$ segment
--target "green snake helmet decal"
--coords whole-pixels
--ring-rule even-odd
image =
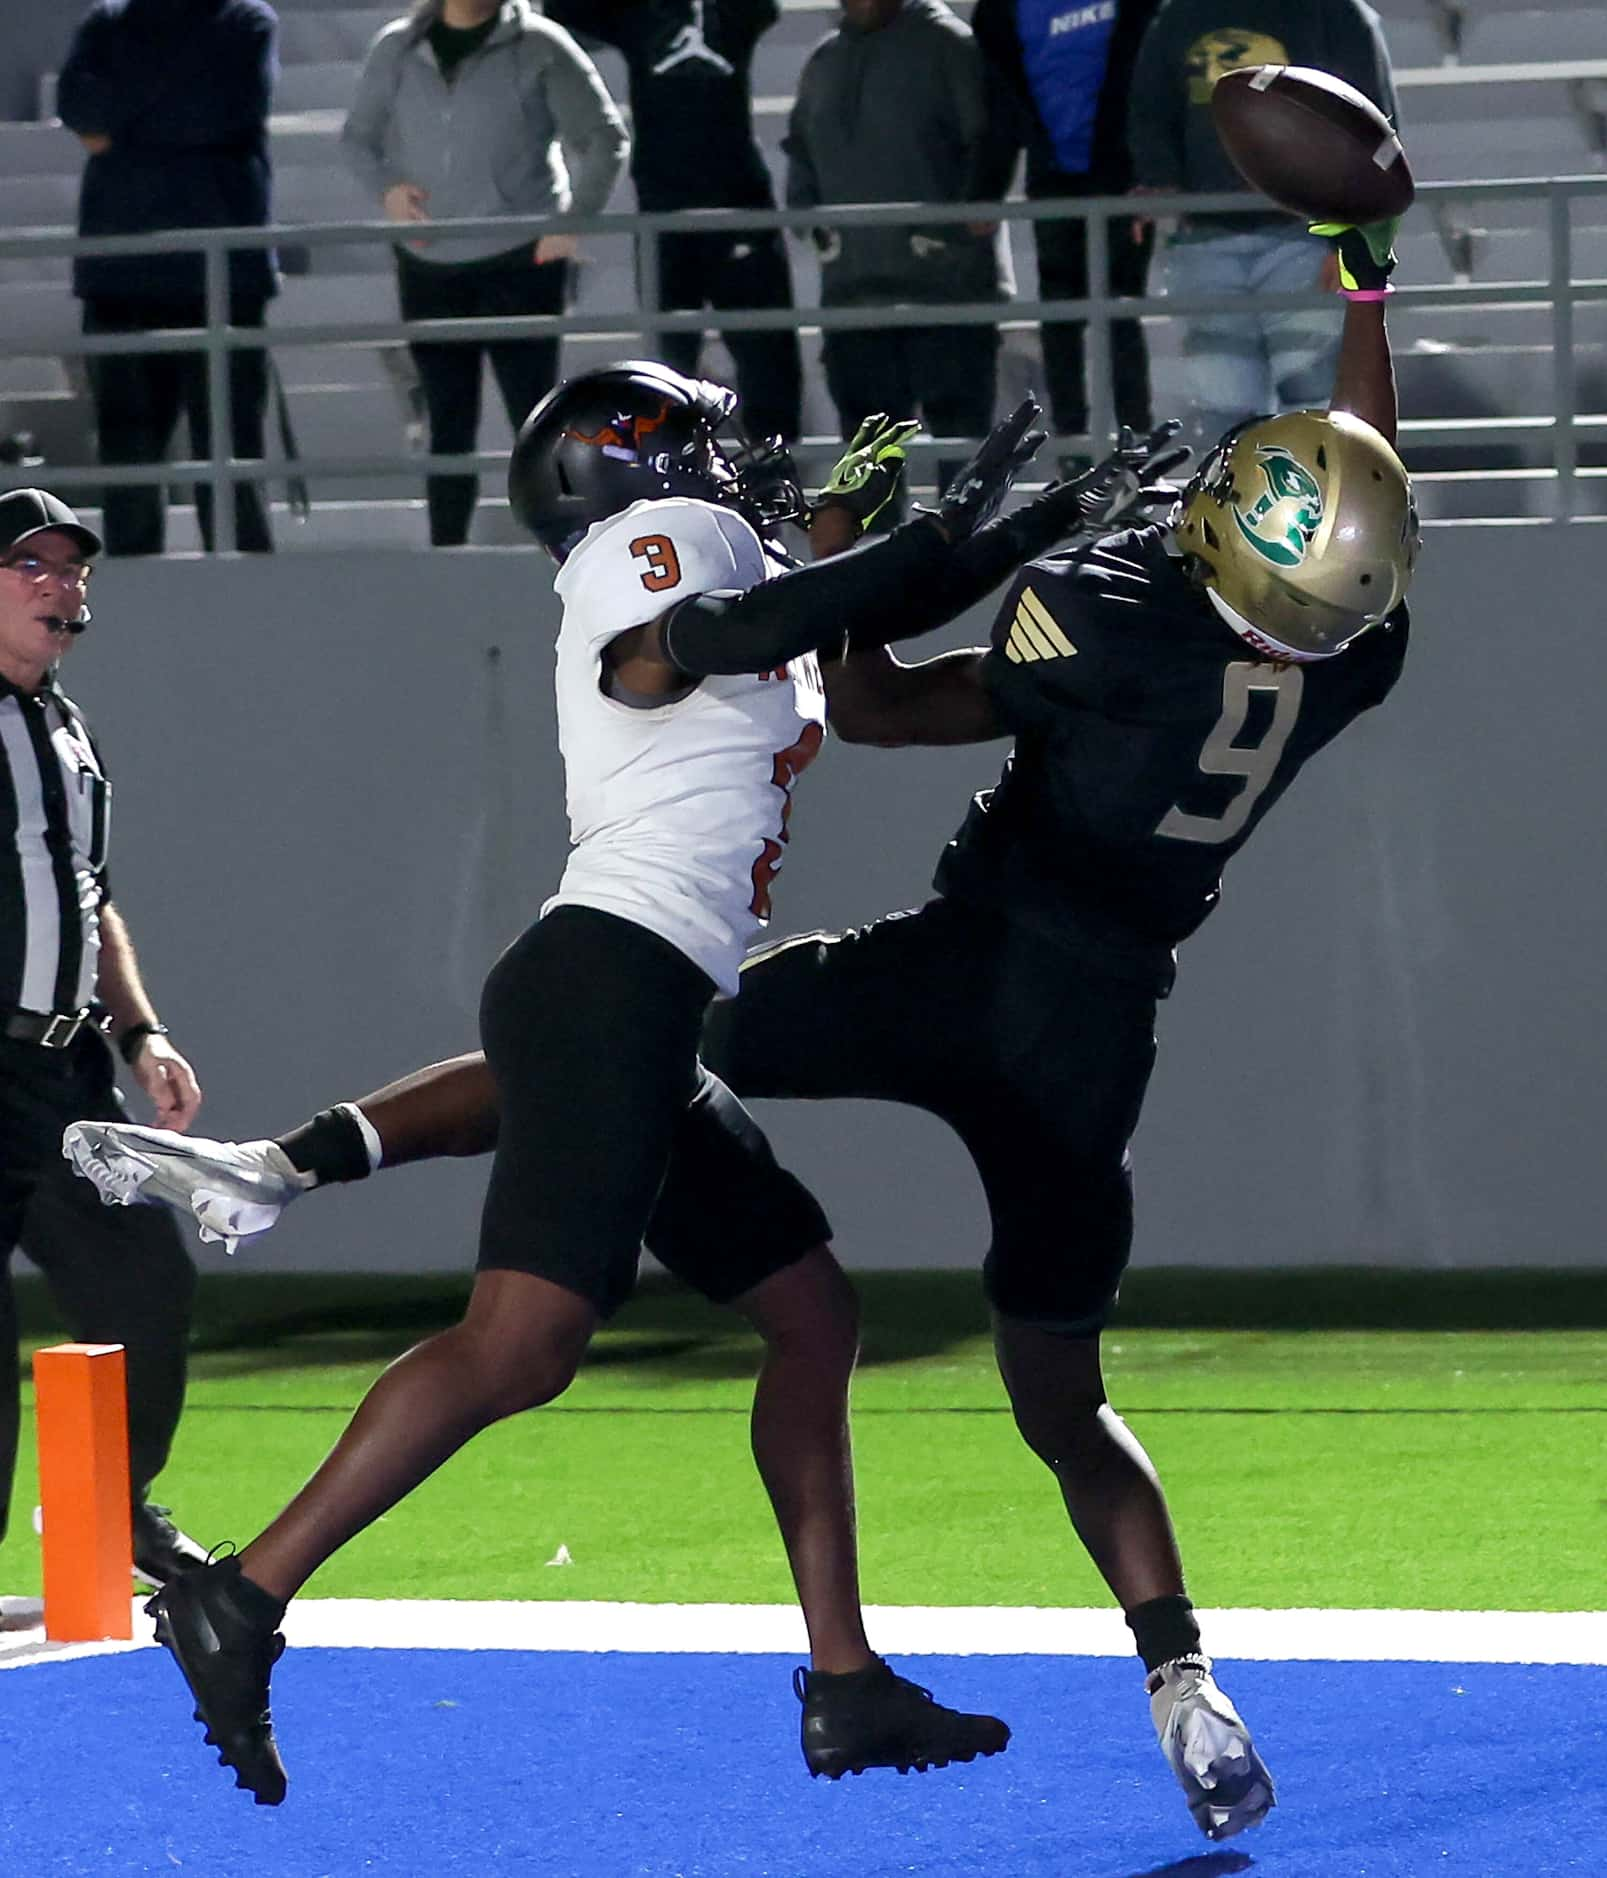
[[[1365,421],[1346,411],[1308,409],[1248,420],[1225,434],[1186,487],[1174,522],[1175,538],[1217,612],[1264,657],[1330,657],[1397,607],[1410,582],[1419,544],[1409,475],[1389,442]]]
[[[1256,448],[1256,460],[1267,486],[1247,504],[1237,502],[1232,510],[1233,522],[1252,550],[1279,568],[1295,568],[1303,561],[1322,521],[1324,510],[1323,491],[1310,471],[1285,446],[1261,444]]]

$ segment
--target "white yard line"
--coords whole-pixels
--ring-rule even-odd
[[[284,1627],[292,1645],[361,1648],[804,1655],[804,1632],[792,1606],[312,1599],[293,1604]],[[1224,1659],[1607,1665],[1607,1614],[1413,1611],[1235,1609],[1200,1613],[1207,1647]],[[1133,1646],[1119,1615],[1110,1610],[934,1607],[871,1607],[866,1620],[875,1646],[891,1655],[964,1655],[1129,1656]],[[8,1611],[0,1638],[0,1670],[150,1647],[150,1624],[135,1602],[135,1642],[52,1644],[24,1609]]]

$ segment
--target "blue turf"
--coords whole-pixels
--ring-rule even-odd
[[[1409,1664],[1232,1664],[1223,1679],[1251,1722],[1279,1785],[1281,1804],[1265,1827],[1215,1851],[1196,1832],[1155,1746],[1133,1662],[1045,1658],[900,1659],[946,1700],[1002,1712],[1017,1731],[1005,1757],[921,1776],[880,1773],[835,1784],[807,1779],[798,1752],[789,1660],[765,1657],[303,1650],[291,1651],[275,1675],[275,1706],[292,1789],[281,1810],[255,1809],[204,1749],[173,1665],[155,1651],[0,1674],[0,1873],[9,1878],[140,1873],[172,1878],[341,1878],[521,1873],[543,1878],[1210,1878],[1252,1871],[1266,1878],[1546,1878],[1555,1873],[1607,1874],[1607,1669]]]

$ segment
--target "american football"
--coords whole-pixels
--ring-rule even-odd
[[[1414,199],[1414,184],[1403,148],[1387,118],[1367,97],[1346,82],[1314,68],[1265,64],[1227,72],[1215,86],[1211,99],[1213,119],[1225,150],[1247,183],[1279,205],[1310,220],[1363,224],[1402,214]]]

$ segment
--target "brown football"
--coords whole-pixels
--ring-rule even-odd
[[[1246,182],[1277,204],[1308,220],[1361,224],[1401,215],[1414,199],[1414,184],[1405,154],[1386,116],[1358,90],[1332,75],[1313,68],[1266,64],[1230,71],[1215,84],[1211,99],[1213,118],[1224,148]]]

